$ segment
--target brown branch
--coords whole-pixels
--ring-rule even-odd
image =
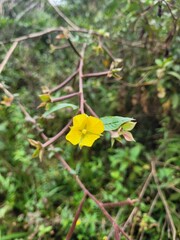
[[[74,218],[73,221],[72,225],[66,237],[66,240],[70,240],[73,234],[74,230],[76,226],[76,224],[82,210],[82,208],[87,196],[85,193],[81,201],[77,210]]]
[[[114,62],[115,58],[109,49],[101,42],[101,45],[102,47],[105,51],[111,58]]]
[[[154,199],[153,200],[153,201],[150,208],[148,212],[148,216],[151,216],[152,213],[156,204],[159,197],[159,194],[157,193]],[[142,227],[141,234],[139,238],[139,240],[143,240],[144,236],[144,227]]]
[[[18,43],[18,41],[15,41],[10,48],[7,53],[4,59],[0,65],[0,75],[3,70],[8,61],[16,47],[17,47]]]
[[[24,41],[30,39],[37,38],[50,33],[62,31],[61,32],[65,29],[62,27],[58,27],[56,28],[50,28],[37,32],[32,33],[27,35],[21,36],[13,39],[7,40],[9,41],[0,42],[1,46],[3,44],[14,42],[19,42]]]
[[[9,43],[25,41],[26,40],[40,37],[44,35],[49,34],[55,32],[64,32],[64,28],[62,27],[54,27],[52,28],[48,28],[41,31],[32,33],[27,35],[22,36],[12,39],[4,41],[1,41],[0,44],[1,45]],[[101,36],[101,34],[95,31],[91,30],[83,29],[84,28],[80,29],[67,28],[69,32],[74,32],[87,34]]]
[[[14,95],[8,90],[7,89],[1,82],[0,84],[0,89],[2,89],[7,96],[13,100],[14,99]]]
[[[130,240],[129,236],[126,234],[122,228],[120,228],[111,216],[106,210],[101,202],[99,202],[94,195],[90,193],[81,181],[78,176],[77,174],[75,177],[75,179],[76,181],[84,192],[85,193],[96,203],[101,210],[102,212],[111,223],[113,226],[115,231],[115,229],[119,229],[117,230],[122,233],[128,240]]]
[[[84,113],[84,101],[83,86],[83,76],[82,78],[83,74],[83,61],[84,53],[86,45],[87,44],[84,44],[82,50],[81,54],[82,58],[80,59],[79,70],[79,85],[80,101],[80,112],[83,113]]]
[[[90,113],[91,114],[93,114],[91,115],[98,118],[98,116],[93,110],[86,102],[85,100],[84,104],[87,109]]]
[[[152,176],[152,172],[151,171],[147,178],[139,195],[138,200],[140,203],[142,199],[149,184],[151,180],[153,175]],[[123,226],[123,230],[125,230],[127,227],[132,221],[134,217],[137,213],[139,209],[139,208],[137,205],[132,211],[127,220],[124,224]]]
[[[169,4],[166,0],[162,0],[162,3],[163,1],[166,5],[173,19],[175,26],[176,28],[176,22],[177,20],[173,13]]]
[[[52,103],[61,101],[77,96],[81,94],[79,92],[75,92],[58,98],[52,98],[51,101]]]
[[[74,24],[66,15],[59,10],[59,8],[54,5],[49,1],[51,0],[48,0],[49,3],[54,9],[63,20],[70,26],[74,29],[79,29],[79,27]],[[53,0],[51,1],[55,2]]]
[[[82,78],[83,77],[84,78],[97,77],[107,76],[109,72],[109,70],[107,71],[95,73],[91,73],[83,74]]]
[[[45,148],[53,143],[59,138],[68,130],[70,125],[72,124],[72,120],[70,120],[68,124],[57,134],[53,137],[48,140],[48,141],[43,144],[42,145],[43,148]]]
[[[102,212],[105,216],[112,224],[114,229],[115,235],[115,239],[118,240],[120,239],[118,234],[116,233],[118,232],[122,233],[126,238],[126,239],[131,240],[129,236],[126,234],[122,228],[120,228],[111,216],[106,210],[103,206],[103,204],[97,200],[95,196],[88,191],[88,189],[87,189],[79,178],[79,176],[75,174],[74,173],[73,169],[71,168],[60,154],[56,153],[56,155],[55,155],[57,158],[61,163],[64,168],[65,169],[71,174],[77,183],[83,191],[85,195],[89,196],[97,205],[101,210]],[[43,147],[51,144],[55,141],[51,139],[49,141],[45,143]],[[37,125],[35,125],[35,128],[39,131],[37,128]],[[44,139],[43,135],[42,138]],[[63,128],[62,132],[64,130]],[[56,134],[55,138],[57,136]],[[66,126],[65,129],[67,126],[66,124]],[[23,112],[24,114],[24,111]],[[61,134],[62,136],[62,133]]]
[[[53,93],[62,88],[66,85],[77,75],[78,71],[77,69],[76,71],[65,80],[60,84],[52,89],[51,89],[49,93],[51,93],[49,94]]]
[[[155,162],[154,158],[151,162],[152,172],[154,180],[155,181],[158,192],[159,195],[164,206],[168,219],[168,220],[170,224],[173,237],[173,240],[176,240],[176,230],[170,210],[168,204],[162,191],[160,187],[160,185],[157,175]]]
[[[78,57],[82,58],[81,54],[80,54],[76,48],[73,43],[70,39],[69,37],[68,39],[67,39],[70,45]]]
[[[114,229],[112,226],[111,229],[107,238],[107,240],[113,239],[112,238],[113,235]],[[116,221],[118,220],[120,215],[122,214],[122,209],[124,208],[120,208],[115,218],[115,222]]]
[[[15,19],[17,21],[18,21],[26,14],[31,10],[37,6],[38,4],[38,2],[33,3],[33,0],[28,7],[23,11],[19,12],[21,13],[17,15]]]
[[[111,203],[103,203],[103,205],[105,208],[109,208],[120,207],[127,205],[132,205],[138,201],[138,199],[132,199],[128,198],[127,200],[119,202],[113,203],[109,202]]]
[[[19,106],[22,112],[25,116],[25,120],[28,122],[32,123],[34,126],[36,130],[40,135],[43,140],[46,141],[48,140],[48,137],[43,133],[41,129],[37,124],[36,120],[30,116],[28,112],[26,110],[24,106],[19,102]]]

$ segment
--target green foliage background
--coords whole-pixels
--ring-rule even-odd
[[[179,215],[178,211],[179,191],[179,178],[178,174],[180,158],[179,152],[180,146],[179,128],[180,118],[179,108],[180,104],[180,43],[179,20],[180,6],[178,1],[168,1],[171,11],[162,0],[162,17],[158,16],[159,6],[158,1],[144,0],[127,1],[110,0],[92,1],[76,0],[66,0],[61,3],[60,8],[75,24],[82,28],[93,29],[104,35],[101,40],[104,46],[108,48],[116,58],[122,58],[124,67],[121,73],[122,80],[106,77],[86,79],[84,83],[85,96],[89,105],[96,111],[99,116],[115,115],[131,117],[135,118],[138,123],[133,132],[136,143],[117,142],[111,149],[110,136],[106,135],[94,144],[92,148],[83,148],[82,151],[66,142],[64,138],[57,141],[56,148],[65,158],[72,168],[77,170],[81,179],[87,188],[102,201],[112,202],[121,201],[128,198],[137,198],[144,183],[151,170],[151,162],[156,158],[158,178],[176,228],[179,232]],[[43,109],[37,109],[42,85],[51,88],[66,79],[76,68],[78,58],[71,48],[58,49],[53,51],[53,46],[62,46],[67,43],[65,39],[56,40],[57,32],[34,39],[29,39],[20,43],[14,52],[1,75],[0,79],[16,97],[11,107],[0,105],[0,239],[64,239],[71,225],[75,213],[83,194],[73,179],[61,166],[55,157],[52,151],[46,151],[45,158],[42,163],[31,157],[33,150],[26,139],[31,138],[41,141],[34,131],[30,123],[26,122],[18,104],[19,99],[31,115],[35,117],[48,136],[52,137],[60,130],[75,113],[71,110],[63,109],[56,112],[54,118],[42,118]],[[22,14],[32,3],[32,1],[17,1],[0,2],[1,11],[0,20],[0,41],[5,42],[17,37],[46,29],[51,27],[68,26],[63,20],[46,1],[33,1],[35,5],[32,9]],[[152,179],[139,206],[139,210],[127,232],[134,239],[173,239],[169,231],[170,227],[165,209],[161,199],[157,192],[157,186]],[[111,227],[100,211],[89,198],[84,205],[80,220],[72,239],[102,239],[109,234]],[[99,44],[99,38],[88,34],[78,33],[72,33],[71,38],[79,50],[84,42],[88,44],[85,59],[84,73],[105,71],[109,69],[112,60],[106,51],[96,51]],[[114,217],[118,213],[118,224],[124,224],[134,206],[126,206],[108,210]],[[0,46],[0,61],[3,60],[11,44],[5,43]],[[156,200],[152,213],[148,214],[155,198]],[[173,17],[177,18],[176,25],[176,32],[174,32],[174,21]],[[57,92],[56,98],[68,92]],[[4,94],[1,90],[0,97],[2,102]],[[72,99],[69,103],[78,104]],[[76,90],[76,85],[70,86]]]

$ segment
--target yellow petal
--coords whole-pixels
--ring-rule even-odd
[[[91,147],[93,145],[94,141],[98,139],[99,137],[100,139],[100,135],[93,134],[89,133],[88,132],[85,136],[84,134],[84,138],[83,136],[79,144],[81,148],[83,146]]]
[[[74,125],[77,129],[82,130],[87,127],[86,126],[86,125],[88,117],[86,114],[78,114],[80,115],[76,115],[73,119],[73,127]]]
[[[88,132],[99,135],[104,131],[104,126],[103,122],[99,119],[95,117],[89,116],[87,122],[87,126],[86,128]]]
[[[73,128],[72,126],[70,131],[66,136],[66,140],[67,140],[73,144],[74,145],[78,144],[79,143],[80,143],[81,138],[82,134],[77,128],[73,126]]]

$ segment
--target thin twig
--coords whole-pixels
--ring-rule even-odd
[[[23,11],[20,12],[20,15],[19,13],[15,19],[17,21],[19,21],[26,13],[27,15],[27,11],[28,12],[34,8],[38,5],[38,2],[33,3],[33,0],[28,7]]]
[[[84,194],[88,195],[97,205],[101,210],[102,212],[108,220],[112,223],[114,230],[117,236],[117,230],[123,234],[126,238],[126,239],[131,240],[129,236],[126,234],[122,228],[120,228],[111,216],[106,210],[101,202],[97,200],[95,196],[88,191],[88,190],[84,185],[81,180],[80,180],[78,175],[72,174],[74,172],[72,168],[71,168],[60,154],[56,153],[55,155],[59,160],[64,168],[65,169],[73,176],[75,180],[82,190],[83,190]],[[47,142],[44,144],[49,145],[53,143],[55,141],[50,140],[47,144]],[[39,132],[39,128],[38,130],[37,125],[35,125],[35,129]],[[119,240],[120,238],[116,236],[115,236],[116,238],[114,239]],[[43,135],[42,138],[44,139]],[[24,110],[23,113],[25,113]]]
[[[110,240],[113,235],[114,230],[113,226],[112,226],[108,236],[107,240]],[[121,215],[123,208],[120,208],[115,218],[115,222],[116,221],[118,220],[120,215]]]
[[[87,109],[90,113],[91,114],[93,114],[91,115],[98,118],[98,116],[93,110],[86,102],[85,100],[84,104]]]
[[[154,158],[151,162],[152,172],[154,180],[155,181],[158,192],[159,195],[164,206],[168,219],[168,220],[170,224],[173,237],[173,240],[176,240],[176,230],[170,210],[168,204],[162,191],[160,187],[160,185],[157,175],[155,162]]]
[[[83,76],[82,78],[83,74],[83,61],[84,53],[86,45],[87,44],[84,44],[82,50],[81,54],[82,58],[80,59],[79,70],[79,85],[80,101],[80,112],[83,113],[84,113],[84,100],[83,85]]]
[[[77,55],[78,57],[82,58],[81,54],[80,54],[76,48],[73,43],[70,39],[69,37],[68,39],[67,39],[70,45],[74,51]]]
[[[130,240],[129,236],[126,234],[122,228],[120,228],[111,216],[106,210],[103,206],[103,204],[97,200],[95,196],[89,192],[79,178],[77,174],[75,178],[76,180],[76,181],[84,192],[87,193],[88,196],[98,205],[102,212],[111,223],[113,225],[115,233],[118,232],[115,230],[119,229],[117,230],[124,235],[128,240]],[[115,238],[118,239],[120,238]]]
[[[151,216],[152,213],[156,204],[159,197],[159,196],[158,192],[155,197],[156,198],[154,198],[148,213],[148,216]],[[141,234],[139,240],[143,240],[144,234],[144,226],[142,230],[141,229]]]
[[[79,29],[79,27],[72,22],[65,14],[61,12],[57,6],[54,5],[56,4],[52,4],[51,1],[55,2],[53,0],[49,1],[51,0],[48,0],[49,3],[54,9],[63,20],[70,26],[74,29]]]
[[[51,101],[52,103],[61,101],[72,98],[73,97],[80,95],[80,93],[78,92],[74,92],[76,93],[72,93],[58,98],[52,98]]]
[[[152,172],[151,171],[147,178],[140,193],[138,199],[140,203],[142,199],[152,178],[153,174],[152,176]],[[132,211],[127,220],[124,224],[123,226],[123,230],[125,230],[127,227],[132,221],[134,217],[137,213],[139,209],[140,208],[136,206]]]
[[[64,27],[56,27],[51,28],[48,28],[38,32],[36,32],[26,35],[21,36],[16,38],[3,41],[0,42],[0,45],[8,44],[9,43],[25,41],[26,40],[40,37],[44,35],[49,34],[55,32],[64,32]],[[78,29],[68,28],[66,29],[70,32],[74,32],[87,34],[101,36],[101,34],[93,30],[89,30],[81,28],[82,29]]]
[[[164,232],[167,222],[166,221],[166,219],[164,223],[161,231],[159,240],[162,240],[164,235],[165,230]]]
[[[73,234],[74,230],[76,226],[76,224],[82,210],[82,208],[87,196],[85,193],[82,199],[76,212],[75,216],[73,220],[73,222],[70,229],[69,230],[69,231],[66,237],[66,240],[70,240]]]
[[[42,145],[43,148],[45,148],[53,143],[59,138],[68,130],[70,125],[72,124],[72,120],[70,120],[64,128],[57,134],[53,137],[48,140],[48,141],[43,144]]]
[[[52,89],[51,89],[49,93],[51,93],[49,94],[53,93],[62,88],[66,85],[77,75],[78,71],[77,69],[76,71],[65,80],[60,84]]]
[[[48,137],[43,133],[41,129],[37,124],[36,120],[30,116],[28,112],[26,110],[24,106],[19,102],[19,104],[18,102],[20,108],[22,112],[25,116],[25,120],[28,122],[32,123],[34,126],[36,130],[40,135],[43,140],[46,141],[48,140]]]
[[[1,82],[0,84],[0,89],[2,89],[7,96],[13,100],[14,99],[14,95],[8,90],[7,89]]]
[[[166,5],[173,19],[175,27],[174,25],[175,28],[176,26],[176,22],[177,20],[173,13],[171,8],[169,4],[166,0],[162,0]]]
[[[101,42],[101,45],[102,47],[105,51],[111,58],[114,62],[115,58],[109,49]]]
[[[120,207],[127,205],[132,205],[138,201],[138,199],[132,199],[128,198],[127,200],[119,202],[113,203],[109,202],[111,203],[103,203],[103,205],[105,208],[109,208]]]
[[[109,72],[109,70],[107,70],[107,71],[95,73],[87,73],[82,76],[84,78],[97,77],[107,76]]]
[[[18,41],[15,41],[10,48],[7,53],[4,59],[0,65],[0,75],[3,70],[8,61],[16,47],[17,47],[18,43]]]

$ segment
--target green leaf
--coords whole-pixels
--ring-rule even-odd
[[[178,107],[179,103],[179,101],[180,99],[178,94],[173,94],[171,100],[172,98],[172,108],[175,109]]]
[[[74,105],[75,104],[65,103],[61,103],[59,104],[55,106],[54,106],[43,114],[43,117],[46,117],[52,113],[63,108],[70,107],[74,110],[78,109],[78,106]]]
[[[125,131],[131,131],[135,126],[137,122],[128,122],[122,125],[122,129]]]
[[[110,131],[118,129],[121,125],[127,122],[133,121],[135,119],[127,117],[113,116],[107,116],[105,117],[100,118],[103,122],[104,123],[105,131]]]
[[[173,71],[169,71],[168,74],[178,79],[179,81],[180,79],[180,74],[178,74],[178,73]]]
[[[17,239],[18,237],[18,239],[27,236],[27,232],[19,232],[17,233],[13,233],[6,236],[1,236],[1,240],[10,240]]]
[[[43,95],[39,95],[39,99],[40,98],[42,102],[50,102],[51,100],[51,98],[49,94],[41,94]]]

